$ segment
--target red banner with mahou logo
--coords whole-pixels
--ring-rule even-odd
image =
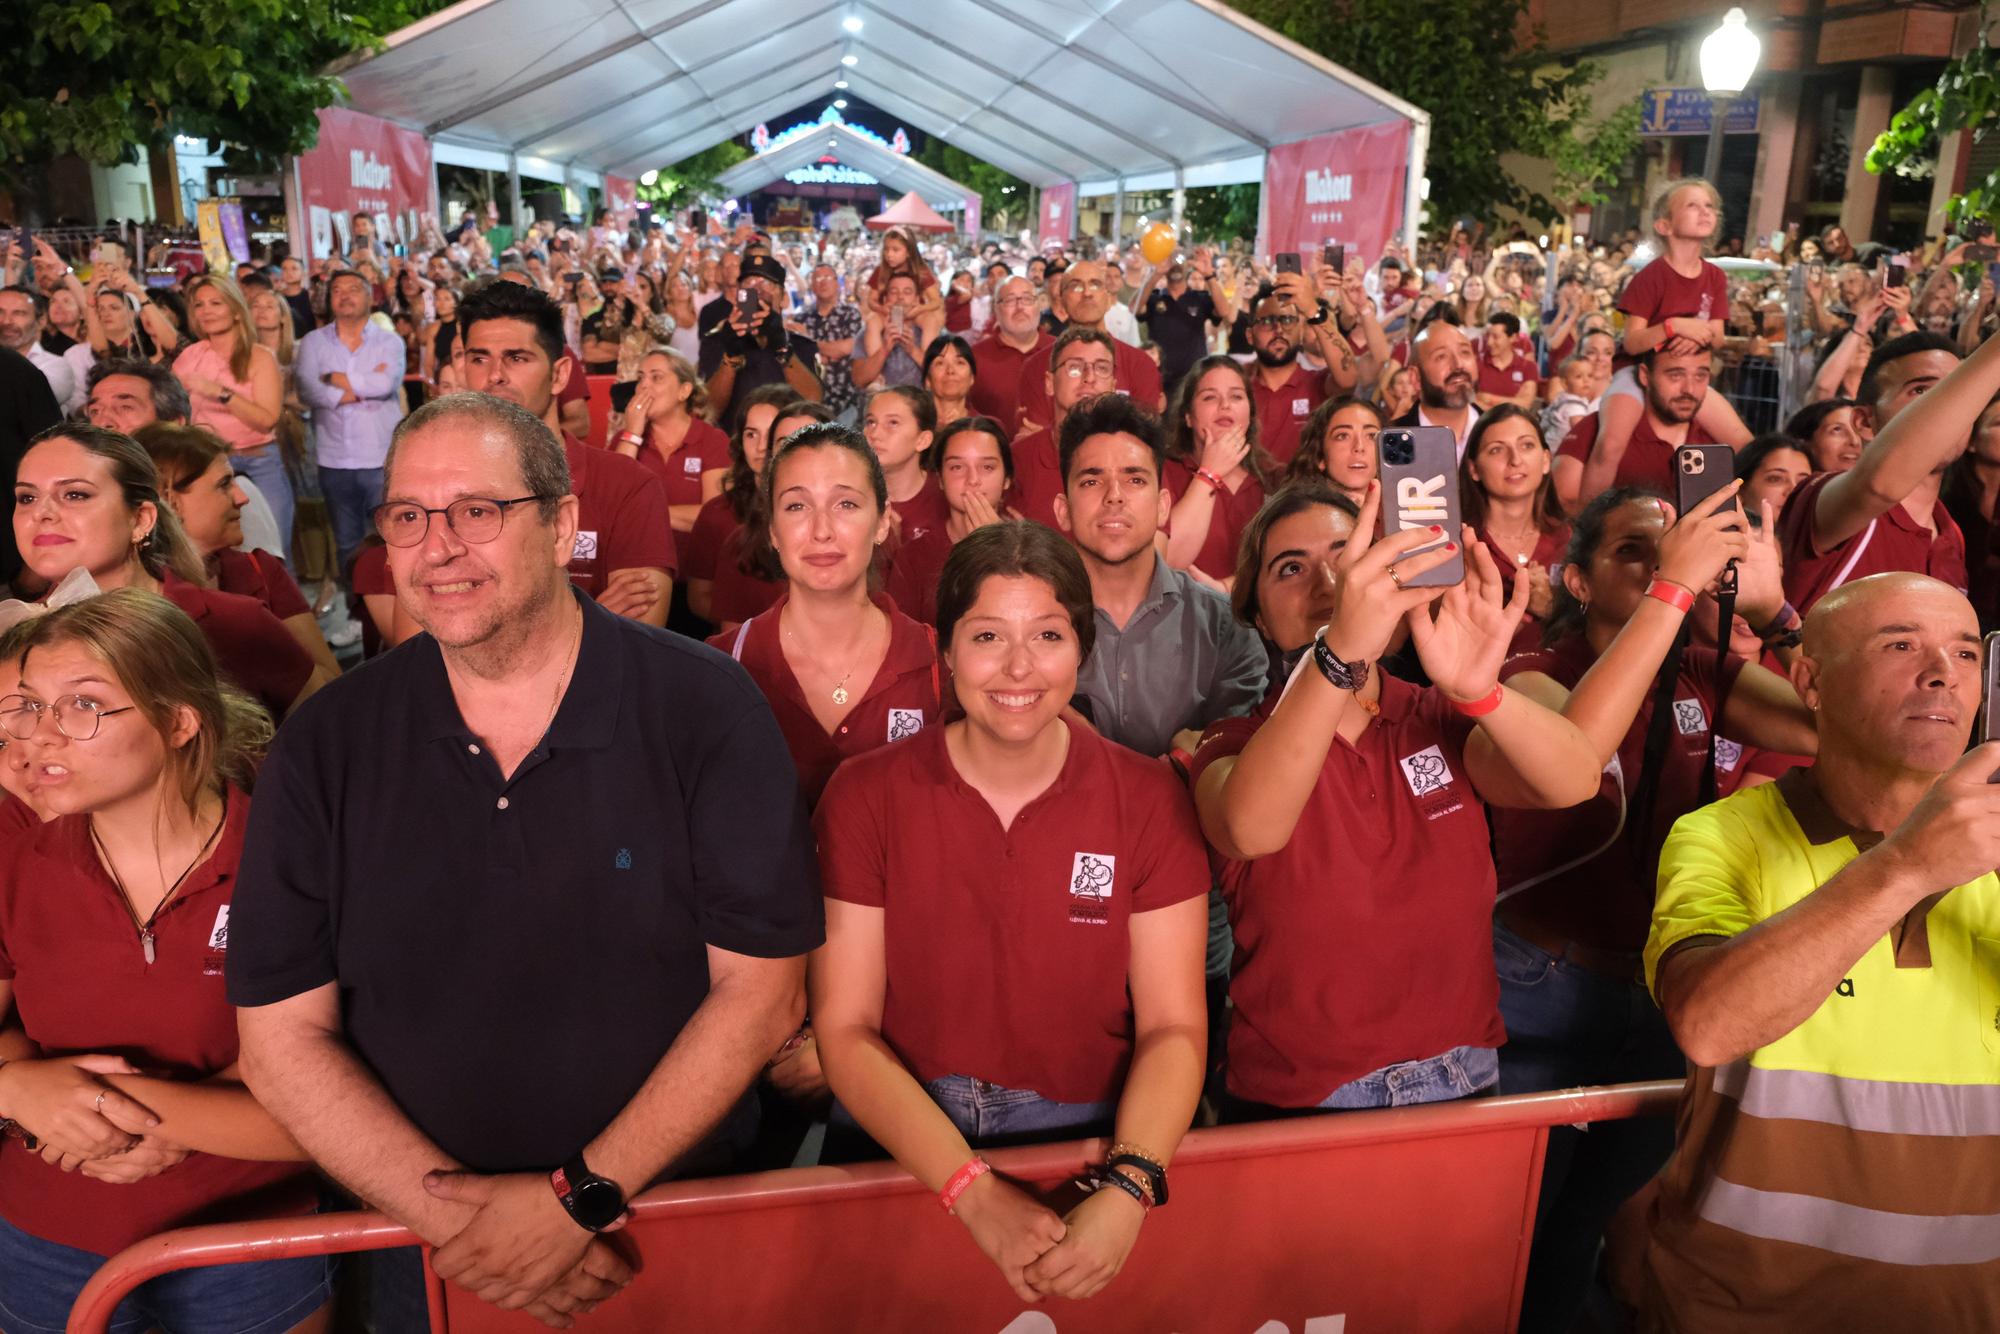
[[[301,206],[305,213],[312,259],[350,253],[355,214],[371,217],[380,245],[416,245],[422,218],[433,211],[431,145],[423,135],[378,118],[342,108],[323,108],[318,112],[320,131],[316,147],[295,159]]]
[[[1272,148],[1267,155],[1262,193],[1263,224],[1258,251],[1267,255],[1296,251],[1315,255],[1328,242],[1346,245],[1349,253],[1372,265],[1402,230],[1408,170],[1409,126],[1400,121],[1390,124],[1343,131]]]
[[[1044,188],[1041,195],[1039,227],[1039,246],[1044,249],[1065,244],[1075,236],[1076,185],[1071,181]]]

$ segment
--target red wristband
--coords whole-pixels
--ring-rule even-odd
[[[1195,471],[1194,476],[1210,485],[1213,491],[1219,494],[1225,490],[1225,485],[1221,477],[1209,470],[1202,468]]]
[[[1690,590],[1676,583],[1656,578],[1649,585],[1646,591],[1646,596],[1654,598],[1672,606],[1684,614],[1691,611],[1694,601],[1694,595]]]
[[[940,1192],[938,1197],[941,1207],[948,1213],[952,1213],[957,1201],[975,1180],[991,1171],[989,1164],[976,1156],[955,1172]]]
[[[1504,687],[1496,683],[1490,694],[1480,699],[1468,701],[1450,700],[1452,707],[1463,716],[1475,718],[1488,714],[1499,708],[1505,697]]]

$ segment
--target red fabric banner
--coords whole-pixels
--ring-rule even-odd
[[[372,217],[381,245],[415,245],[422,216],[433,211],[431,146],[424,136],[378,118],[341,108],[325,108],[318,111],[320,130],[316,147],[296,159],[300,201],[307,216],[309,243],[313,259],[348,254],[352,237],[352,217],[358,213]]]
[[[1258,252],[1269,255],[1292,251],[1316,253],[1327,242],[1347,245],[1348,251],[1372,265],[1403,228],[1410,128],[1401,121],[1390,124],[1342,131],[1272,148],[1267,155],[1262,194],[1263,228]]]
[[[603,207],[612,210],[616,221],[621,225],[628,224],[636,208],[636,185],[632,179],[607,174],[602,177]]]
[[[1044,249],[1065,244],[1073,238],[1075,229],[1076,185],[1072,181],[1045,188],[1042,193],[1039,233],[1039,246]]]

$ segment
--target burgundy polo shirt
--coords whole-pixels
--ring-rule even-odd
[[[222,673],[265,705],[274,717],[284,717],[315,668],[311,657],[276,616],[254,598],[188,584],[169,571],[162,579],[162,594],[193,619],[211,645]]]
[[[1530,557],[1532,562],[1541,565],[1548,571],[1552,586],[1559,586],[1561,565],[1570,537],[1570,528],[1566,524],[1553,532],[1542,532]],[[1541,646],[1542,621],[1531,612],[1525,614],[1510,644],[1509,655],[1537,651]],[[1508,583],[1508,597],[1512,595],[1514,581],[1522,570],[1509,552],[1499,544],[1489,532],[1480,529],[1479,535]]]
[[[1249,472],[1243,484],[1234,493],[1224,489],[1216,495],[1205,539],[1191,564],[1209,577],[1220,580],[1235,575],[1241,536],[1265,501],[1267,490],[1254,472]],[[1192,486],[1198,485],[1187,465],[1170,459],[1164,466],[1162,482],[1175,502]]]
[[[743,570],[743,545],[748,534],[725,495],[719,495],[704,504],[691,531],[678,541],[682,575],[687,579],[710,581],[710,618],[718,627],[729,629],[766,609],[785,593],[785,585]]]
[[[1778,538],[1783,558],[1786,599],[1804,616],[1816,602],[1841,585],[1879,573],[1905,571],[1930,575],[1963,592],[1969,587],[1964,534],[1941,501],[1933,509],[1934,532],[1916,522],[1901,503],[1893,505],[1862,532],[1824,551],[1813,533],[1818,497],[1836,474],[1820,473],[1806,479],[1790,494],[1778,521]]]
[[[261,550],[246,551],[230,548],[211,554],[207,564],[217,587],[223,591],[253,598],[262,604],[281,621],[300,614],[311,615],[311,608],[283,563],[272,553]]]
[[[1267,388],[1261,375],[1253,367],[1251,381],[1258,423],[1258,443],[1281,467],[1289,464],[1298,450],[1300,429],[1306,419],[1326,398],[1323,373],[1311,373],[1295,362],[1290,376],[1275,389]]]
[[[48,1055],[114,1052],[168,1078],[196,1080],[215,1075],[238,1060],[236,1013],[225,997],[223,967],[229,940],[229,916],[250,802],[246,794],[231,789],[222,833],[210,857],[194,870],[154,919],[155,961],[148,965],[125,899],[101,867],[84,814],[61,817],[0,843],[0,978],[11,982],[17,1016],[28,1036]],[[63,1172],[11,1138],[0,1140],[0,1213],[14,1226],[42,1239],[103,1255],[170,1228],[242,1218],[265,1218],[309,1213],[316,1200],[309,1167],[298,1163],[255,1163],[196,1152],[176,1167],[134,1184],[114,1185]]]
[[[925,473],[922,488],[908,500],[891,501],[891,506],[901,517],[900,532],[896,540],[898,544],[918,539],[933,530],[942,530],[948,520],[950,511],[942,492],[941,484],[935,474]]]
[[[636,460],[664,484],[668,505],[702,505],[702,477],[705,472],[728,469],[732,464],[729,436],[714,425],[699,418],[693,418],[679,446],[672,455],[664,457],[649,443],[641,447]]]
[[[1227,1054],[1227,1087],[1240,1098],[1277,1106],[1311,1108],[1344,1084],[1391,1064],[1426,1059],[1465,1045],[1497,1048],[1504,1040],[1490,930],[1495,884],[1484,807],[1466,775],[1462,749],[1475,724],[1452,709],[1442,693],[1383,675],[1379,711],[1354,745],[1336,737],[1288,845],[1277,853],[1248,862],[1217,861],[1236,939],[1230,991],[1234,1009]],[[1192,779],[1222,757],[1237,755],[1270,716],[1280,692],[1275,690],[1250,716],[1220,720],[1208,728],[1194,761]]]
[[[934,631],[901,612],[883,594],[873,601],[890,616],[891,642],[881,667],[831,735],[823,730],[782,650],[780,615],[789,596],[787,591],[767,610],[745,621],[736,631],[712,636],[708,644],[738,659],[767,698],[797,769],[801,790],[809,805],[816,802],[841,761],[910,736],[942,722],[945,684]]]
[[[589,402],[590,396],[587,374],[583,362],[566,348],[557,361],[567,361],[570,367],[568,379],[564,388],[555,395],[558,407],[576,401]]]
[[[1537,383],[1539,378],[1536,374],[1531,357],[1522,355],[1517,347],[1514,357],[1506,368],[1500,368],[1482,356],[1478,360],[1477,388],[1479,392],[1498,395],[1510,399],[1519,393],[1524,384]]]
[[[968,396],[968,406],[975,414],[989,416],[1000,422],[1009,436],[1016,431],[1019,408],[1019,386],[1024,364],[1033,357],[1042,357],[1044,365],[1055,338],[1038,329],[1034,344],[1026,351],[1009,346],[995,331],[972,345],[976,367],[975,382]]]
[[[1023,517],[1062,532],[1055,513],[1054,502],[1064,491],[1058,443],[1052,430],[1039,430],[1018,438],[1012,443],[1013,476],[1007,503]]]
[[[934,626],[936,619],[936,596],[944,563],[954,545],[947,529],[942,527],[927,531],[923,537],[900,545],[890,566],[885,589],[897,607],[905,614],[926,625]]]
[[[1612,484],[1616,486],[1645,486],[1671,500],[1676,493],[1672,452],[1683,444],[1698,445],[1716,442],[1696,421],[1689,421],[1685,440],[1677,444],[1667,442],[1657,434],[1649,411],[1642,411],[1621,460]],[[1576,419],[1558,451],[1558,457],[1573,459],[1587,466],[1596,444],[1601,421],[1601,413],[1592,413]]]
[[[568,571],[572,582],[593,600],[602,595],[613,571],[631,568],[658,568],[674,575],[678,565],[665,488],[643,464],[609,450],[594,448],[565,433],[565,452],[571,474],[571,490],[579,501],[578,532]]]
[[[1149,412],[1160,413],[1165,406],[1159,367],[1142,351],[1114,338],[1115,388],[1126,393]],[[1032,354],[1023,362],[1017,387],[1020,421],[1013,426],[1017,432],[1028,423],[1044,427],[1052,425],[1053,405],[1047,382],[1053,351],[1053,339],[1049,348]]]
[[[1676,819],[1701,805],[1701,777],[1709,755],[1717,653],[1691,646],[1683,654],[1672,703],[1673,714],[1649,819],[1633,807],[1653,710],[1651,687],[1591,800],[1560,811],[1495,809],[1491,815],[1499,889],[1506,896],[1506,911],[1526,917],[1556,936],[1604,950],[1639,955],[1651,927],[1658,853]],[[1572,691],[1596,660],[1585,635],[1570,634],[1548,649],[1516,656],[1502,666],[1503,681],[1524,672],[1539,672]],[[1731,691],[1747,661],[1731,655],[1724,664],[1725,692]]]
[[[880,1032],[918,1080],[963,1074],[1061,1102],[1101,1102],[1117,1097],[1132,1053],[1133,1018],[1129,993],[1130,917],[1207,894],[1209,878],[1196,819],[1184,787],[1166,762],[1118,747],[1081,723],[1066,720],[1070,748],[1056,780],[1004,829],[985,799],[959,776],[946,747],[946,728],[927,728],[910,742],[861,755],[836,772],[815,815],[824,891],[829,898],[883,909],[886,979]]]
[[[1619,311],[1643,318],[1655,328],[1671,317],[1708,321],[1727,318],[1729,305],[1726,275],[1714,264],[1703,260],[1697,277],[1689,279],[1676,272],[1663,256],[1644,266],[1627,285],[1617,302]],[[1637,358],[1624,354],[1622,340],[1613,361],[1618,369],[1635,363]]]

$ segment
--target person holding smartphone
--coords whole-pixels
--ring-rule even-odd
[[[1502,1030],[1489,930],[1494,888],[1486,805],[1560,809],[1590,797],[1599,765],[1587,736],[1557,713],[1498,683],[1498,673],[1528,600],[1524,581],[1506,601],[1497,564],[1471,532],[1422,526],[1375,538],[1382,488],[1373,482],[1360,508],[1329,488],[1303,482],[1276,493],[1246,530],[1233,589],[1235,615],[1258,630],[1288,668],[1251,716],[1218,721],[1207,730],[1190,772],[1203,829],[1216,855],[1236,943],[1225,1085],[1236,1115],[1394,1105],[1467,1097],[1495,1085]],[[1375,668],[1405,624],[1433,685],[1417,688]],[[1467,578],[1451,587],[1408,587],[1420,574],[1462,558]]]

